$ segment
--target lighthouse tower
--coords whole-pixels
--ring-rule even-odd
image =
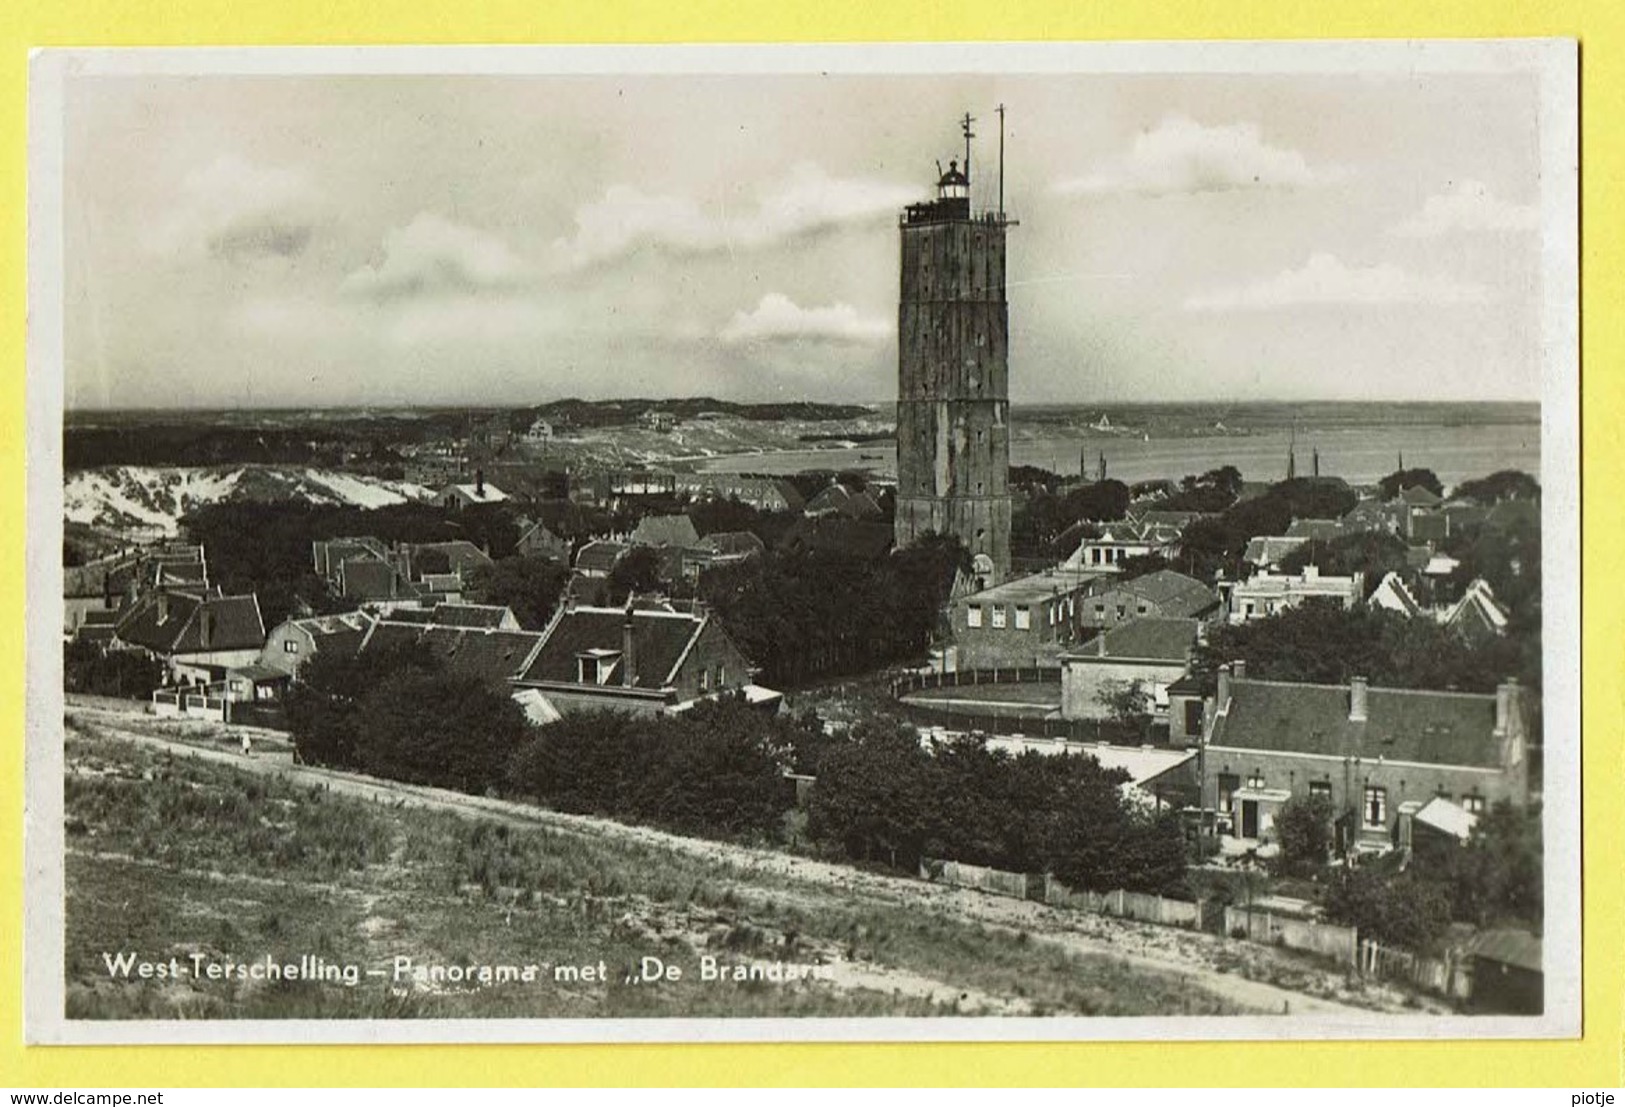
[[[898,486],[894,539],[903,547],[931,532],[957,536],[972,555],[978,584],[989,587],[1009,576],[1012,505],[1009,489],[1008,315],[1005,291],[1006,229],[1014,224],[1002,210],[1002,105],[998,209],[974,212],[971,197],[971,116],[963,118],[964,162],[952,161],[938,179],[936,199],[907,206],[900,220],[901,242],[897,432]]]

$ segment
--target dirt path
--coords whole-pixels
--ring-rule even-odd
[[[623,841],[691,856],[732,869],[742,881],[741,895],[748,894],[751,874],[769,875],[806,886],[805,893],[790,895],[809,908],[827,907],[830,893],[846,901],[861,899],[978,922],[1085,956],[1095,956],[1170,975],[1255,1012],[1369,1017],[1374,1009],[1419,1014],[1435,1007],[1407,1008],[1402,992],[1372,987],[1352,996],[1342,974],[1272,948],[1210,935],[1067,910],[760,849],[689,838],[593,817],[564,814],[521,803],[387,781],[358,774],[294,764],[283,737],[274,751],[258,740],[252,757],[231,749],[199,744],[197,739],[226,741],[219,724],[162,722],[164,731],[197,728],[194,741],[143,733],[139,715],[93,703],[69,704],[67,715],[148,748],[328,788],[338,794],[532,826],[608,841]],[[1296,990],[1245,975],[1271,975],[1271,968],[1285,965],[1308,990]],[[782,901],[786,892],[775,888],[773,896]]]

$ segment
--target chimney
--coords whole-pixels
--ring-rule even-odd
[[[212,645],[214,615],[210,605],[206,602],[199,606],[199,622],[200,644],[201,648],[206,651],[210,649]]]
[[[1246,659],[1236,659],[1231,664],[1231,670],[1234,680],[1247,680]]]
[[[623,687],[632,688],[636,683],[634,640],[634,611],[630,595],[625,610],[625,617],[622,630],[622,659]]]
[[[1217,699],[1215,707],[1216,711],[1224,711],[1231,699],[1232,687],[1232,665],[1224,664],[1218,668]]]
[[[483,499],[485,492],[484,492],[483,469],[477,467],[475,475],[475,494],[477,498]]]
[[[1355,676],[1350,678],[1350,698],[1349,721],[1354,722],[1363,722],[1368,720],[1368,682],[1365,676]]]
[[[1303,568],[1303,576],[1306,581],[1311,580],[1317,580],[1319,577],[1319,569],[1317,565],[1309,564]]]
[[[1521,691],[1517,679],[1511,677],[1497,685],[1496,694],[1494,736],[1503,738],[1511,728],[1513,713],[1519,709],[1521,698]]]
[[[157,593],[156,603],[158,623],[162,623],[167,621],[169,614],[169,598],[166,590],[160,588]]]

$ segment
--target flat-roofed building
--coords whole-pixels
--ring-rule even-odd
[[[1057,666],[1062,653],[1080,640],[1085,600],[1090,585],[1100,574],[1073,569],[1053,568],[959,597],[951,603],[950,620],[959,669],[1007,666]]]

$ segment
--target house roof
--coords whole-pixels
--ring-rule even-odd
[[[1213,590],[1199,580],[1170,569],[1163,569],[1126,580],[1117,589],[1158,605],[1161,616],[1188,617],[1203,613],[1217,604],[1217,597]]]
[[[1442,498],[1423,486],[1413,485],[1400,490],[1395,499],[1411,506],[1422,506],[1429,507],[1438,505],[1442,502]]]
[[[512,612],[507,606],[443,602],[431,609],[429,621],[434,624],[444,626],[486,628],[500,628],[505,622],[511,623],[515,620]]]
[[[966,597],[967,602],[978,604],[987,603],[1030,603],[1078,592],[1101,575],[1096,572],[1076,569],[1052,568],[1041,572],[1008,580]]]
[[[130,607],[117,625],[117,637],[124,642],[164,655],[261,648],[266,636],[256,596],[252,594],[224,597],[163,590],[146,595]],[[211,626],[207,645],[202,641],[205,618]],[[164,608],[164,618],[160,619],[160,608]]]
[[[1543,972],[1542,942],[1539,938],[1523,930],[1508,928],[1483,931],[1468,942],[1464,950],[1471,956],[1524,969],[1538,973]]]
[[[747,556],[765,551],[765,545],[757,535],[748,531],[720,532],[711,534],[700,540],[700,547],[718,555]]]
[[[474,503],[493,503],[504,502],[510,498],[507,494],[489,482],[485,482],[482,486],[470,483],[456,483],[449,485],[440,492],[441,497],[454,492],[461,499]]]
[[[493,560],[484,550],[464,538],[440,542],[414,544],[408,547],[414,576],[421,577],[434,573],[464,573],[472,569],[493,564]]]
[[[811,514],[835,512],[853,519],[871,519],[882,515],[882,510],[867,490],[853,491],[837,481],[830,484],[806,503],[805,511]]]
[[[1463,841],[1467,840],[1478,820],[1477,816],[1455,803],[1441,796],[1434,796],[1413,815],[1414,820]]]
[[[1134,619],[1110,629],[1089,645],[1067,656],[1074,658],[1096,657],[1174,662],[1186,662],[1196,642],[1199,620],[1185,618],[1165,618],[1148,616]]]
[[[1421,606],[1396,572],[1390,571],[1382,579],[1368,601],[1370,605],[1394,611],[1409,617],[1415,617],[1422,611]]]
[[[586,571],[609,572],[629,547],[623,543],[600,540],[587,543],[576,553],[575,569]]]
[[[1274,564],[1310,540],[1305,536],[1258,536],[1250,539],[1244,553],[1244,560],[1254,565],[1265,566]]]
[[[1347,530],[1341,519],[1306,518],[1293,520],[1288,526],[1285,537],[1327,541],[1345,536]]]
[[[623,630],[630,614],[623,608],[579,607],[560,613],[543,635],[543,640],[520,679],[530,682],[577,682],[577,656],[595,650],[619,654],[623,647]],[[668,686],[677,666],[708,621],[708,616],[665,610],[634,609],[631,613],[635,667],[635,688],[658,689]],[[609,683],[621,687],[623,659],[618,660],[609,676]]]
[[[1499,767],[1502,761],[1500,738],[1495,735],[1496,695],[1369,687],[1367,695],[1367,721],[1350,721],[1350,687],[1240,679],[1230,680],[1231,698],[1227,706],[1221,704],[1211,743],[1217,746],[1466,766]]]
[[[509,682],[525,667],[543,637],[540,632],[430,625],[421,629],[420,641],[455,675],[473,677],[491,686],[506,690]]]
[[[1488,582],[1480,578],[1470,584],[1460,600],[1450,609],[1444,620],[1445,626],[1455,628],[1464,627],[1475,621],[1491,632],[1498,634],[1505,633],[1510,616],[1497,600]]]
[[[861,521],[836,514],[802,517],[792,525],[781,540],[781,548],[794,552],[815,552],[867,560],[878,560],[890,550],[894,537],[892,527],[884,523]]]
[[[363,639],[373,620],[363,613],[355,612],[293,620],[293,625],[309,634],[318,652],[352,655],[359,650]]]
[[[397,595],[400,590],[395,567],[369,554],[363,557],[350,558],[343,561],[338,568],[341,591],[345,597],[356,600],[386,599]]]
[[[698,544],[699,536],[691,519],[686,515],[649,515],[640,519],[631,537],[631,544],[645,546],[663,546],[692,547]]]

